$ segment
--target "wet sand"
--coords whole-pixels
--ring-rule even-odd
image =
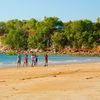
[[[10,68],[0,68],[0,100],[99,100],[100,98],[100,64],[98,61],[97,63],[93,63],[75,64],[58,65],[45,67],[44,66],[38,67],[28,67]]]

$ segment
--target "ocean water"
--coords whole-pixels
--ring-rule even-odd
[[[49,55],[49,65],[53,65],[66,64],[82,63],[93,62],[100,62],[100,57],[91,57],[83,56],[85,57],[79,56],[68,56],[64,55],[66,56],[56,55]],[[0,68],[12,67],[16,67],[17,63],[17,55],[12,55],[0,54]],[[44,65],[44,56],[43,55],[39,55],[38,58],[38,65],[40,66]],[[29,66],[31,66],[31,55],[28,55],[29,62]],[[23,64],[24,54],[23,56],[22,54],[22,66]]]

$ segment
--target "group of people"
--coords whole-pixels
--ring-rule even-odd
[[[32,52],[31,53],[31,65],[32,67],[37,65],[38,63],[38,57],[36,53]],[[29,54],[25,54],[23,64],[23,68],[25,66],[29,66],[28,55]],[[22,60],[21,54],[22,53],[18,52],[17,63],[17,67],[21,66],[21,58]],[[44,56],[44,66],[48,66],[48,57],[47,52]]]

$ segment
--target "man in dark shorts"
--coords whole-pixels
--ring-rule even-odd
[[[21,66],[21,54],[19,52],[17,59],[17,67]]]

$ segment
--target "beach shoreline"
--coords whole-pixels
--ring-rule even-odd
[[[98,62],[100,61],[100,57],[96,57],[86,56],[76,56],[62,55],[64,56],[60,55],[49,55],[48,60],[48,65],[51,66],[55,65],[59,66],[57,65],[68,64],[73,64],[77,63],[76,64],[80,63],[95,62],[93,63]],[[0,57],[0,68],[5,67],[5,68],[9,67],[13,67],[17,66],[17,55],[9,55],[1,54]],[[38,61],[37,66],[42,66],[45,64],[44,60],[45,62],[44,55],[38,55]],[[28,66],[31,66],[32,62],[31,55],[28,55]],[[24,59],[25,55],[23,53],[21,56],[21,65],[22,67],[24,63]]]
[[[28,67],[4,68],[0,68],[0,99],[3,100],[63,100],[99,100],[100,96],[99,93],[100,95],[100,62],[91,63],[93,62],[89,63],[75,64],[57,65],[53,65],[45,67],[44,66],[38,67]]]

